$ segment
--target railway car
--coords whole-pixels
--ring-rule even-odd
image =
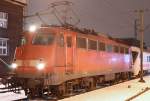
[[[16,84],[21,86],[25,91],[27,95],[34,96],[42,96],[46,93],[48,96],[53,95],[60,96],[64,96],[73,92],[77,92],[80,89],[90,90],[95,89],[96,85],[101,84],[105,82],[123,79],[128,79],[132,74],[132,59],[130,46],[120,43],[107,36],[100,33],[95,33],[94,31],[80,30],[76,28],[59,26],[50,26],[46,27],[41,27],[34,32],[25,32],[23,36],[22,41],[20,46],[16,48],[16,51],[14,56],[14,60],[11,67],[15,74],[13,78]]]
[[[140,54],[141,52],[140,53],[140,48],[132,46],[131,48],[133,60],[133,67],[132,65],[133,70],[133,74],[135,75],[139,75],[140,74],[141,66]],[[145,74],[148,73],[149,73],[150,69],[150,52],[144,51],[143,54],[143,70]]]

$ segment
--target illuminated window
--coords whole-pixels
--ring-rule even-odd
[[[97,50],[97,41],[92,40],[88,40],[88,49],[95,50]]]
[[[0,12],[0,28],[7,28],[8,18],[8,14],[3,12]]]
[[[8,54],[7,43],[7,39],[0,38],[0,56],[6,56]]]

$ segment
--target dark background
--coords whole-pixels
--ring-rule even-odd
[[[144,9],[150,9],[149,3],[150,5],[150,0],[67,0],[73,2],[74,4],[72,7],[75,11],[80,19],[81,22],[77,25],[80,27],[85,28],[95,29],[98,33],[99,32],[105,33],[114,37],[134,37],[134,20],[138,18],[138,14],[134,12],[135,10]],[[53,2],[59,1],[63,1],[61,0],[28,0],[27,13],[27,15],[30,15],[35,13],[36,12],[43,11],[48,8],[48,5]],[[146,44],[150,46],[150,21],[150,11],[148,11],[144,13],[144,18],[145,28],[144,40],[146,43]],[[50,24],[57,24],[58,22],[54,17],[53,15],[49,14],[45,15],[43,15],[41,16],[45,22],[49,23]],[[41,21],[39,21],[38,17],[31,17],[26,19],[27,21],[25,25],[28,26],[31,24],[37,24],[37,25],[41,23]]]

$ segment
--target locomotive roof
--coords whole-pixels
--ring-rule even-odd
[[[61,26],[55,25],[51,25],[49,26],[41,26],[40,29],[44,29],[44,28],[48,29],[44,31],[48,31],[50,28],[50,30],[53,29],[55,30],[55,27],[57,29],[68,30],[72,32],[76,32],[78,35],[82,35],[86,37],[86,36],[89,37],[96,39],[99,38],[103,40],[103,39],[108,41],[109,40],[111,42],[113,42],[127,46],[131,46],[129,45],[117,40],[117,39],[110,36],[104,33],[100,33],[96,32],[92,29],[92,30],[84,28],[82,29],[80,29],[77,27],[69,25],[70,26]]]

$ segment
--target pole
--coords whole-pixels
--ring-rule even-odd
[[[143,46],[144,32],[144,10],[139,10],[138,13],[139,11],[140,25],[140,32],[139,30],[141,38],[140,39],[140,53],[141,51],[140,58],[141,58],[140,65],[141,65],[140,68],[141,66],[140,70],[141,70],[140,74],[140,78],[139,82],[140,82],[144,83],[145,81],[143,78]]]
[[[135,19],[134,24],[134,37],[137,41],[138,37],[137,33],[138,25],[138,19]]]

